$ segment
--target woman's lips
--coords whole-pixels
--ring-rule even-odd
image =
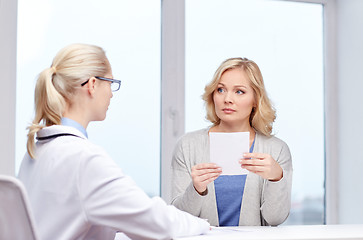
[[[229,114],[227,113],[232,113],[236,111],[234,109],[226,108],[225,108],[221,110],[224,111],[222,112]]]

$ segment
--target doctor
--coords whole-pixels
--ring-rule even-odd
[[[105,119],[107,110],[114,91],[119,90],[121,81],[113,79],[111,67],[103,49],[97,46],[82,44],[74,44],[64,48],[56,55],[51,66],[39,74],[35,90],[35,117],[33,123],[29,127],[27,150],[19,172],[19,177],[26,187],[34,214],[36,223],[41,239],[114,239],[116,232],[122,232],[132,239],[169,239],[175,237],[201,234],[209,230],[209,224],[205,221],[168,205],[159,197],[149,198],[134,182],[130,177],[126,176],[105,151],[100,147],[90,142],[87,138],[87,126],[92,121],[101,121]]]

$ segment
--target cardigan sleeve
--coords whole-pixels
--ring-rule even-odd
[[[275,226],[280,224],[284,222],[288,216],[290,211],[291,203],[292,170],[292,164],[291,155],[287,144],[280,140],[279,142],[281,143],[280,147],[273,145],[272,156],[280,165],[283,170],[283,178],[276,182],[271,181],[264,179],[261,200],[262,225],[270,225]]]
[[[185,211],[195,216],[200,216],[201,209],[206,196],[201,196],[194,188],[192,181],[191,175],[191,171],[192,163],[190,159],[190,153],[191,149],[185,142],[183,138],[178,141],[175,148],[172,159],[171,167],[172,173],[172,200],[171,204],[175,206],[181,210]]]

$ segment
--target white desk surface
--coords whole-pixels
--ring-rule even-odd
[[[211,231],[205,235],[181,238],[176,238],[176,240],[248,240],[285,240],[289,239],[294,240],[325,240],[332,239],[347,240],[345,239],[363,240],[363,224],[359,224],[355,225],[302,225],[280,226],[276,227],[258,226],[227,227],[218,227],[220,228],[213,227]]]

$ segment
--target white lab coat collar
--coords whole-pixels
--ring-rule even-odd
[[[45,127],[37,132],[37,138],[44,138],[48,137],[55,136],[55,137],[59,135],[66,134],[74,135],[83,139],[87,139],[87,137],[82,133],[80,131],[73,127],[60,125],[51,125],[53,126]]]

